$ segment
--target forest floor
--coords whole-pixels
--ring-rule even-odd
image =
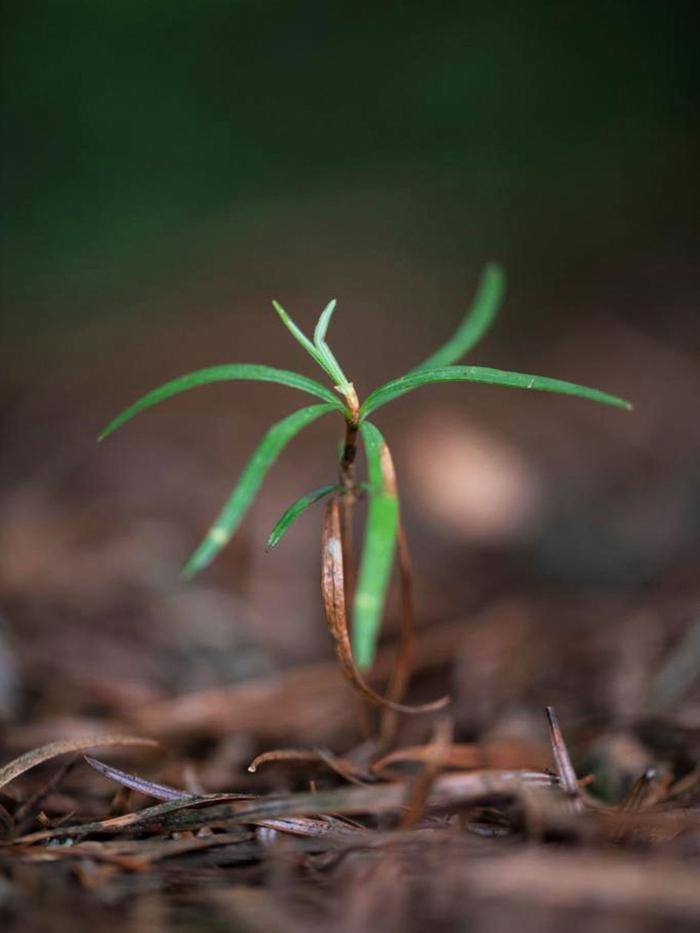
[[[318,522],[300,520],[296,543],[257,557],[272,520],[299,494],[299,471],[321,461],[320,435],[276,473],[255,518],[203,579],[185,587],[177,569],[231,481],[231,471],[259,431],[260,410],[243,412],[231,437],[228,409],[214,409],[196,424],[203,455],[190,452],[193,418],[152,420],[105,453],[93,443],[98,427],[122,404],[126,372],[76,375],[75,397],[61,400],[16,391],[2,411],[0,479],[0,911],[3,931],[121,930],[408,931],[691,931],[700,927],[700,555],[697,484],[700,449],[686,426],[699,391],[696,370],[617,330],[595,340],[611,352],[597,355],[597,384],[608,385],[626,359],[646,379],[630,389],[640,414],[614,422],[575,404],[538,406],[485,393],[476,419],[443,394],[437,408],[397,415],[391,437],[404,438],[395,453],[417,576],[418,628],[408,703],[427,703],[447,693],[451,705],[421,716],[369,706],[343,677],[322,619],[318,577]],[[371,685],[385,693],[398,657],[397,612],[393,602]],[[591,360],[587,344],[575,336],[554,371],[575,372],[577,355]],[[146,353],[128,372],[134,388],[152,383]],[[427,439],[441,470],[434,476],[424,456]],[[87,399],[99,382],[105,394],[89,409]]]

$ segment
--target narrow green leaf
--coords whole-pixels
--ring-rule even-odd
[[[342,490],[341,486],[337,484],[329,484],[321,487],[301,497],[286,510],[275,525],[268,539],[267,550],[274,548],[279,542],[288,529],[305,510],[320,499],[332,492]]]
[[[324,343],[329,324],[337,304],[336,300],[332,299],[321,313],[314,332],[314,342],[317,348]]]
[[[360,428],[366,451],[369,479],[369,501],[364,544],[354,602],[352,637],[353,653],[358,668],[367,669],[373,662],[395,550],[399,516],[399,507],[390,455],[382,435],[374,425],[364,421]]]
[[[468,311],[458,328],[449,341],[419,365],[412,372],[420,371],[430,368],[442,368],[455,363],[466,355],[483,338],[493,322],[504,297],[505,289],[505,272],[499,263],[490,263],[485,266],[481,276],[476,295]]]
[[[463,381],[499,385],[507,387],[536,390],[576,396],[600,403],[631,410],[632,406],[628,401],[595,389],[557,379],[475,366],[453,366],[417,371],[391,381],[378,388],[367,397],[361,408],[361,417],[365,417],[381,406],[421,386],[433,383]]]
[[[322,404],[300,409],[274,425],[270,428],[246,465],[233,492],[208,533],[188,562],[183,572],[186,577],[191,577],[208,565],[234,534],[261,485],[266,474],[285,446],[298,432],[321,416],[336,409],[336,405]]]
[[[339,363],[325,339],[329,324],[337,303],[334,298],[327,305],[320,316],[314,332],[314,344],[324,360],[327,373],[332,377],[335,386],[346,387],[348,381]]]
[[[349,382],[335,356],[328,345],[324,342],[320,347],[322,355],[324,359],[326,370],[332,380],[335,387],[342,391],[348,386]]]
[[[291,317],[277,301],[273,300],[272,303],[280,318],[290,332],[311,357],[316,361],[318,365],[332,377],[332,374],[328,373],[327,365],[321,353],[314,344],[301,330],[294,322]]]
[[[230,364],[211,367],[192,372],[169,382],[147,393],[112,420],[100,435],[99,440],[104,439],[140,412],[171,397],[196,387],[217,382],[243,380],[274,382],[298,389],[318,397],[339,409],[344,410],[342,403],[331,390],[317,382],[300,374],[259,364]]]

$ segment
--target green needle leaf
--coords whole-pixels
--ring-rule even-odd
[[[314,344],[301,330],[294,322],[291,317],[277,301],[273,300],[272,303],[280,318],[290,332],[311,357],[317,362],[317,364],[333,378],[332,374],[328,372],[326,363],[321,353]]]
[[[329,324],[337,304],[336,300],[332,299],[327,305],[321,314],[317,323],[314,333],[314,342],[317,348],[324,343]]]
[[[369,502],[364,545],[354,603],[352,635],[352,650],[358,669],[368,669],[373,661],[395,551],[399,517],[399,508],[392,462],[387,446],[379,430],[372,423],[364,422],[360,428],[366,451],[369,479]]]
[[[314,342],[310,341],[277,301],[272,302],[275,309],[285,325],[299,343],[333,381],[334,386],[344,387],[348,386],[348,381],[334,355],[325,341],[325,336],[331,318],[336,306],[336,301],[332,299],[321,314],[314,333]]]
[[[217,382],[240,380],[248,380],[274,382],[304,391],[334,405],[336,409],[344,410],[342,403],[332,391],[314,380],[293,372],[257,364],[231,364],[211,367],[192,372],[169,382],[147,393],[111,421],[101,434],[99,440],[104,439],[140,412],[173,396],[199,386]]]
[[[576,396],[600,403],[631,410],[632,406],[628,401],[595,389],[557,379],[476,366],[451,366],[439,368],[415,371],[391,381],[380,387],[368,396],[361,408],[361,417],[365,417],[381,406],[421,386],[433,383],[463,381],[499,385],[507,387],[536,390]]]
[[[336,386],[344,387],[348,385],[348,380],[325,339],[329,324],[337,303],[334,298],[328,304],[319,317],[314,333],[314,343],[318,351],[325,361],[325,368]]]
[[[300,409],[274,425],[270,428],[246,465],[233,492],[208,533],[188,562],[183,572],[185,577],[190,578],[207,566],[228,542],[238,527],[259,489],[266,474],[285,446],[298,432],[321,416],[336,409],[336,405],[322,404]]]
[[[266,549],[271,550],[276,546],[289,528],[304,511],[317,501],[330,493],[342,490],[341,486],[337,484],[329,484],[321,487],[301,497],[285,511],[274,527],[268,539]]]
[[[481,276],[476,295],[464,319],[450,340],[412,371],[415,372],[430,368],[442,368],[455,363],[466,355],[483,338],[493,322],[504,297],[505,289],[505,271],[499,263],[490,263],[485,266]]]

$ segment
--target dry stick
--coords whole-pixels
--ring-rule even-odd
[[[562,788],[570,798],[574,811],[578,813],[582,811],[582,805],[576,775],[553,707],[547,706],[545,710],[548,722],[553,755]]]
[[[354,688],[363,696],[374,704],[407,713],[424,713],[443,708],[449,702],[449,698],[442,698],[432,703],[410,706],[397,703],[376,693],[365,681],[353,660],[347,624],[338,497],[334,496],[327,503],[324,515],[322,542],[322,593],[327,624],[335,643],[337,656],[343,673]]]

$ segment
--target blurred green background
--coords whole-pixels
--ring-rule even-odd
[[[358,279],[383,281],[411,307],[414,298],[448,320],[458,312],[450,303],[471,291],[480,262],[495,256],[505,261],[524,304],[551,307],[571,294],[600,295],[606,286],[624,295],[638,279],[640,300],[651,284],[649,266],[673,274],[691,267],[697,245],[695,145],[698,139],[696,34],[691,27],[691,4],[618,0],[612,3],[336,2],[246,2],[242,0],[83,0],[27,0],[3,5],[2,98],[2,273],[5,331],[21,340],[128,315],[198,315],[245,298],[269,309],[269,299],[309,288],[320,305],[330,294],[352,299]],[[631,256],[632,275],[622,275]]]

